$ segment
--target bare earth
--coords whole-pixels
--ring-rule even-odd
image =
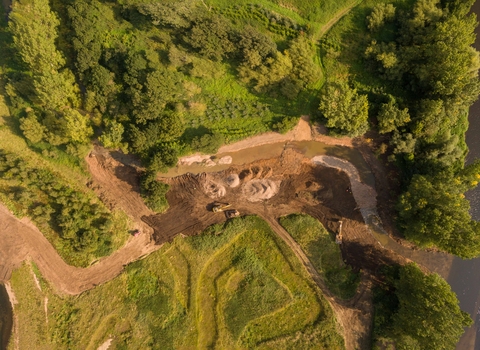
[[[336,159],[324,158],[313,162],[294,150],[287,148],[280,158],[259,161],[239,166],[235,165],[222,172],[196,175],[184,175],[163,180],[172,186],[167,195],[170,207],[164,214],[157,215],[146,208],[139,195],[137,168],[124,164],[97,147],[86,160],[92,176],[91,186],[103,201],[112,208],[121,208],[135,221],[145,234],[129,240],[126,245],[110,256],[102,259],[88,268],[78,268],[67,265],[38,229],[27,218],[17,219],[4,206],[0,204],[0,281],[9,280],[12,270],[29,257],[36,263],[44,277],[61,293],[77,294],[110,280],[121,273],[125,265],[154,251],[177,235],[195,235],[212,224],[226,221],[224,214],[210,212],[215,199],[230,203],[243,214],[255,214],[266,220],[277,234],[289,245],[322,290],[337,316],[340,332],[344,335],[347,349],[365,349],[369,347],[372,310],[370,286],[378,266],[385,263],[406,263],[405,259],[381,246],[371,234],[365,224],[360,209],[374,207],[376,192],[366,194],[352,169],[347,174],[339,169],[347,170],[352,164]],[[321,277],[315,270],[303,251],[287,232],[278,224],[278,218],[285,214],[305,212],[319,219],[332,233],[337,231],[341,219],[343,237],[342,252],[345,260],[356,269],[363,271],[362,283],[357,294],[352,300],[344,301],[332,296]],[[308,140],[326,137],[312,130],[306,120],[302,119],[296,129],[287,135],[269,134],[238,143],[220,151],[225,152],[270,142],[277,142],[279,137],[289,140]],[[332,139],[336,142],[350,143],[351,139]],[[354,194],[345,190],[351,186]]]

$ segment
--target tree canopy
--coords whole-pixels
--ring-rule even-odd
[[[341,134],[346,134],[354,136],[360,135],[367,131],[368,127],[368,100],[366,95],[359,94],[355,88],[351,88],[347,82],[329,82],[323,89],[320,98],[320,105],[319,109],[323,116],[327,119],[326,126]]]

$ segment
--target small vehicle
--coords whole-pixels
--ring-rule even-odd
[[[224,211],[232,205],[228,203],[221,203],[217,202],[213,204],[212,211],[215,213],[219,212],[223,212]]]
[[[235,209],[231,209],[229,210],[225,210],[225,215],[227,219],[234,218],[234,217],[238,217],[240,214],[241,213],[237,210]]]
[[[136,237],[140,235],[141,231],[140,233],[140,230],[136,229],[132,232],[132,236]]]

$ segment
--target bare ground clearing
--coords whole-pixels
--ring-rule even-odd
[[[345,189],[351,186],[350,178],[344,172],[334,168],[316,165],[291,148],[286,148],[280,158],[259,161],[243,165],[235,165],[222,172],[196,175],[189,174],[163,180],[172,187],[166,196],[171,207],[163,214],[156,215],[146,208],[139,195],[137,168],[119,162],[98,147],[92,155],[86,159],[92,175],[91,186],[108,206],[122,208],[146,233],[137,238],[133,238],[122,248],[110,256],[102,259],[89,268],[83,269],[66,265],[42,234],[28,219],[17,219],[4,207],[0,205],[0,279],[8,281],[11,271],[30,255],[42,273],[60,293],[77,294],[112,279],[120,273],[125,265],[154,251],[178,234],[187,235],[198,234],[209,226],[226,220],[224,214],[210,211],[215,199],[230,203],[243,214],[255,214],[265,219],[279,236],[289,245],[321,289],[334,310],[348,349],[368,348],[372,313],[370,286],[372,277],[380,264],[404,263],[405,259],[391,251],[383,248],[370,233],[365,225],[354,196]],[[348,301],[340,300],[331,295],[324,283],[302,250],[277,221],[280,216],[301,212],[309,214],[320,220],[325,227],[334,233],[338,230],[339,220],[343,221],[343,237],[342,252],[345,260],[356,269],[364,271],[361,287],[355,298]],[[244,189],[253,183],[253,189]]]

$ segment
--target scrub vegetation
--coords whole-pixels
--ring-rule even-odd
[[[19,302],[15,311],[19,321],[20,347],[24,342],[30,347],[56,349],[95,349],[110,337],[115,349],[175,349],[181,347],[204,349],[208,348],[321,349],[344,349],[343,339],[337,333],[332,311],[293,253],[271,230],[266,223],[255,216],[233,219],[224,225],[212,226],[199,236],[176,239],[145,259],[129,265],[124,273],[113,280],[75,297],[62,297],[55,294],[33,266],[26,264],[13,274],[11,282]],[[36,286],[31,271],[37,274],[41,290]]]

